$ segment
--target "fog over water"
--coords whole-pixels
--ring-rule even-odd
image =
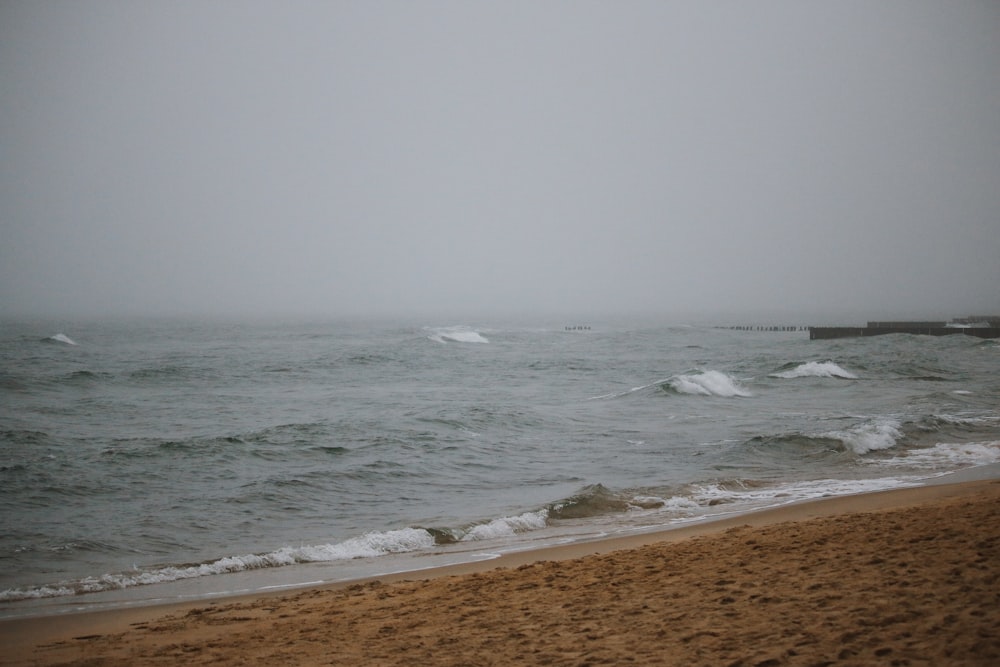
[[[0,317],[141,315],[486,316],[509,314],[653,314],[676,317],[770,313],[778,317],[946,317],[1000,311],[1000,7],[994,2],[235,2],[8,2],[0,4]]]

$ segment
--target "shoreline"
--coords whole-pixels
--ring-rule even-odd
[[[547,564],[567,564],[586,572],[593,559],[613,557],[642,561],[640,552],[652,548],[668,551],[676,547],[725,539],[734,532],[746,536],[768,530],[779,533],[830,523],[830,518],[863,524],[864,517],[895,512],[912,515],[911,521],[919,523],[922,514],[911,510],[922,507],[931,510],[967,503],[1000,507],[1000,479],[995,465],[930,480],[919,486],[801,502],[673,528],[502,554],[498,558],[306,587],[284,588],[262,593],[143,606],[0,620],[0,642],[5,648],[0,664],[48,664],[54,661],[81,660],[90,655],[113,655],[123,644],[142,646],[197,641],[206,628],[173,627],[163,619],[197,618],[226,610],[294,607],[301,600],[318,596],[369,595],[399,587],[409,590],[415,586],[437,588],[457,580],[470,587],[476,578],[517,577],[519,572]],[[713,554],[726,552],[711,548],[703,557],[711,561]],[[170,626],[169,632],[157,633],[150,627]],[[316,619],[306,614],[301,620],[308,625]],[[995,525],[982,527],[983,532],[1000,530]],[[543,601],[528,598],[526,608]],[[850,542],[852,535],[844,535],[842,541]]]
[[[527,540],[495,544],[481,544],[453,550],[450,545],[434,550],[420,550],[386,554],[377,557],[303,563],[288,567],[247,568],[209,576],[183,577],[162,582],[107,589],[84,594],[45,596],[0,603],[0,623],[22,619],[111,612],[123,609],[209,603],[239,597],[252,597],[293,592],[302,588],[341,586],[378,579],[414,576],[468,566],[477,569],[495,566],[512,553],[545,553],[565,547],[571,550],[582,545],[637,539],[669,533],[711,530],[720,522],[802,504],[921,486],[995,478],[1000,480],[1000,462],[973,466],[893,485],[889,484],[866,490],[828,490],[827,495],[801,498],[774,496],[771,503],[727,508],[723,504],[713,512],[686,520],[618,525],[605,529],[573,531],[562,534],[557,531],[529,531]]]
[[[604,525],[596,521],[575,526],[559,526],[530,530],[510,539],[464,542],[376,556],[303,563],[261,568],[251,567],[203,576],[179,577],[160,582],[107,588],[83,594],[66,594],[14,600],[0,605],[0,622],[31,617],[44,617],[190,603],[206,603],[236,597],[267,595],[318,586],[346,585],[374,579],[479,563],[488,567],[504,554],[546,552],[559,546],[588,544],[629,537],[683,530],[696,530],[723,520],[842,495],[846,496],[937,483],[941,480],[958,480],[974,473],[975,477],[1000,477],[1000,464],[989,464],[921,479],[897,480],[867,489],[828,489],[823,496],[796,497],[794,493],[785,496],[777,495],[765,502],[730,505],[724,502],[706,508],[705,513],[684,519],[659,520],[631,522],[627,516],[606,515],[611,522]]]

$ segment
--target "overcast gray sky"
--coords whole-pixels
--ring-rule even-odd
[[[1000,4],[992,1],[684,2],[505,1],[501,2],[4,1],[0,10],[0,315],[163,314],[305,314],[327,316],[412,314],[786,312],[948,316],[1000,310]]]

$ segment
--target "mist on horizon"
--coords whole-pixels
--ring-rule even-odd
[[[1000,7],[990,3],[775,2],[710,4],[693,2],[323,3],[306,2],[42,3],[14,0],[0,9],[0,317],[168,316],[457,317],[639,315],[669,319],[765,316],[781,320],[942,318],[1000,312]]]

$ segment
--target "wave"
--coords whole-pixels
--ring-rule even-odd
[[[831,361],[819,362],[812,361],[796,365],[794,368],[780,372],[772,373],[771,377],[790,379],[805,377],[839,378],[846,379],[857,379],[858,376],[844,369]]]
[[[780,458],[802,456],[813,457],[823,452],[846,452],[862,457],[871,453],[904,448],[914,451],[942,442],[987,442],[995,440],[1000,416],[970,412],[962,414],[937,413],[906,421],[887,416],[870,418],[842,429],[819,432],[792,431],[783,433],[759,435],[745,441],[744,445],[763,454]],[[862,460],[877,463],[882,460],[876,457]],[[939,465],[947,467],[948,461],[942,460]]]
[[[323,422],[294,422],[265,428],[229,437],[237,442],[266,444],[271,445],[279,445],[312,446],[328,435],[329,431],[327,424]]]
[[[599,483],[586,487],[574,495],[551,505],[549,509],[553,518],[560,519],[572,519],[590,517],[613,512],[618,512],[627,510],[629,506],[627,499],[618,494],[614,493]]]
[[[169,380],[186,378],[190,373],[189,369],[180,366],[172,365],[160,366],[142,368],[132,371],[128,375],[128,379],[136,381],[155,381],[163,379]]]
[[[964,415],[958,414],[936,413],[924,417],[915,423],[916,428],[924,432],[929,432],[937,434],[954,434],[958,433],[971,434],[979,433],[986,434],[995,433],[997,428],[1000,424],[1000,416],[992,414],[968,413]],[[960,394],[964,392],[956,391],[951,393]]]
[[[613,492],[599,484],[586,487],[573,496],[536,510],[456,527],[435,528],[418,526],[379,532],[372,532],[337,543],[291,547],[287,546],[268,553],[227,556],[202,563],[165,566],[104,575],[32,587],[8,589],[0,592],[0,602],[87,594],[204,577],[301,564],[338,561],[424,551],[448,544],[481,542],[509,538],[548,527],[551,520],[586,518],[612,513],[671,506],[675,508],[696,507],[695,501],[681,499],[665,500],[658,497]]]
[[[63,333],[57,333],[52,336],[43,339],[43,342],[58,343],[73,346],[77,346],[78,344]]]
[[[737,379],[720,371],[708,370],[700,373],[676,375],[644,385],[634,387],[624,391],[616,392],[591,397],[587,400],[594,400],[617,399],[628,395],[653,389],[669,393],[692,395],[728,397],[751,397],[751,393],[743,387]]]
[[[85,370],[79,370],[69,373],[61,378],[61,382],[71,386],[76,385],[81,386],[85,386],[103,382],[110,382],[116,379],[114,375],[106,372]]]
[[[585,487],[572,496],[552,504],[547,509],[549,518],[555,520],[569,520],[590,518],[610,514],[646,510],[666,509],[674,511],[688,509],[698,506],[698,502],[689,497],[660,492],[655,489],[633,490],[615,492],[600,484],[593,484]]]
[[[831,479],[809,480],[777,484],[738,479],[692,485],[691,497],[700,505],[716,506],[722,504],[737,504],[763,506],[843,495],[850,495],[917,485],[921,482],[917,479],[891,478],[877,478],[873,479]]]
[[[939,470],[944,468],[950,471],[955,469],[1000,463],[1000,441],[988,441],[986,442],[952,443],[939,443],[931,447],[912,449],[898,456],[870,461],[879,465],[929,470]]]
[[[337,543],[291,547],[287,546],[268,553],[228,556],[202,563],[166,566],[98,576],[46,585],[0,591],[0,602],[78,595],[172,582],[189,579],[310,563],[341,561],[423,551],[442,545],[460,542],[473,542],[511,537],[524,532],[540,529],[548,526],[548,509],[543,509],[509,517],[503,517],[461,528],[433,528],[411,527],[388,531],[372,532]]]
[[[620,398],[631,394],[656,387],[658,388],[663,384],[669,381],[668,379],[636,387],[620,392],[613,392],[591,397],[587,400],[599,400]]]
[[[303,452],[314,452],[318,455],[338,455],[348,452],[349,448],[332,444],[327,424],[320,422],[301,422],[280,425],[244,432],[233,432],[217,435],[194,435],[190,437],[174,439],[147,437],[110,439],[100,451],[102,456],[129,459],[143,459],[163,457],[189,456],[193,458],[218,460],[222,459],[235,460],[244,456],[254,459],[285,461],[291,451],[300,456]]]
[[[418,526],[379,532],[372,532],[337,543],[291,547],[287,546],[268,553],[228,556],[201,563],[165,566],[104,575],[38,586],[0,591],[0,602],[77,595],[171,582],[188,579],[309,563],[338,561],[424,551],[447,544],[470,543],[509,538],[548,527],[551,520],[582,518],[617,512],[666,506],[668,501],[656,497],[614,493],[598,483],[585,488],[575,495],[542,508],[515,515],[496,518],[459,527],[434,528]],[[684,506],[686,502],[673,502],[676,507]],[[686,501],[687,505],[695,506],[694,501]]]
[[[428,338],[436,342],[443,343],[455,342],[460,343],[489,343],[489,340],[476,331],[464,326],[455,326],[451,327],[428,328],[429,333]]]
[[[17,448],[35,447],[39,447],[50,444],[52,436],[48,433],[44,431],[23,429],[5,429],[0,431],[0,442],[9,442]]]
[[[350,365],[357,365],[361,366],[385,364],[397,361],[397,359],[387,354],[381,353],[368,352],[349,355],[342,360]],[[293,369],[280,369],[285,372],[289,372]]]
[[[675,376],[660,384],[661,388],[681,394],[726,397],[748,397],[752,395],[733,377],[719,371],[709,370],[694,374],[684,374]]]
[[[405,528],[398,530],[369,533],[340,543],[314,546],[285,547],[269,553],[228,556],[213,561],[198,564],[171,566],[84,578],[80,580],[35,587],[0,591],[0,603],[29,599],[65,596],[121,589],[209,576],[299,564],[381,556],[389,554],[409,552],[432,547],[435,543],[433,536],[425,529]]]
[[[828,432],[821,435],[822,437],[840,441],[846,449],[852,451],[856,454],[861,455],[874,451],[889,449],[896,446],[903,437],[900,421],[889,418],[879,418],[862,423],[846,430]]]
[[[600,484],[588,485],[574,495],[536,510],[471,524],[461,528],[435,528],[413,527],[369,533],[332,544],[288,546],[266,553],[228,556],[201,563],[161,566],[30,587],[0,590],[0,602],[79,595],[205,577],[302,564],[350,560],[432,550],[443,545],[508,539],[524,533],[545,529],[555,522],[585,519],[611,514],[638,512],[640,517],[651,517],[652,524],[663,526],[707,518],[720,513],[719,504],[728,506],[722,513],[733,512],[732,506],[751,509],[828,496],[850,494],[918,484],[917,478],[881,478],[868,480],[828,479],[784,483],[747,479],[713,480],[689,485],[677,491],[654,489],[615,492]],[[992,462],[1000,458],[1000,442],[982,444],[984,453],[977,460]],[[978,452],[973,445],[964,445],[966,454]]]
[[[548,510],[543,509],[533,512],[529,512],[512,517],[504,517],[481,524],[471,526],[462,537],[460,541],[477,541],[511,537],[519,533],[540,529],[548,526]]]
[[[799,455],[814,456],[818,452],[839,452],[845,449],[842,439],[828,435],[814,435],[798,432],[791,432],[776,435],[756,436],[743,443],[748,447],[758,450],[762,450],[770,454],[780,457],[794,456]]]
[[[877,418],[855,425],[846,429],[814,433],[807,433],[796,431],[780,434],[755,436],[744,443],[748,447],[767,452],[780,457],[801,455],[812,456],[822,452],[847,452],[857,455],[862,455],[875,451],[890,449],[898,445],[905,438],[904,427],[898,420],[887,418]]]

